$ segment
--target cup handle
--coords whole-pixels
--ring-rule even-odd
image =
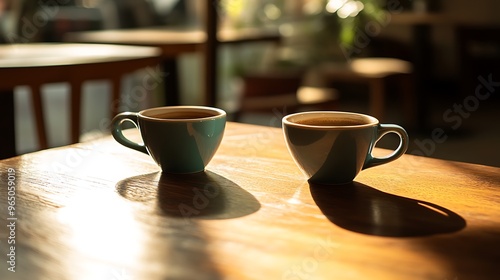
[[[144,144],[140,144],[132,141],[125,137],[122,132],[121,125],[123,122],[128,121],[132,122],[138,128],[138,114],[130,112],[125,112],[119,114],[114,117],[111,124],[112,130],[112,135],[117,142],[127,147],[144,153],[149,154]]]
[[[372,147],[374,147],[379,140],[384,136],[389,133],[393,133],[397,134],[400,138],[400,142],[398,148],[389,155],[381,158],[373,157],[370,151],[364,164],[363,169],[369,168],[390,162],[395,160],[402,156],[408,149],[409,139],[408,135],[404,128],[400,126],[392,124],[379,124],[377,132],[377,139]]]

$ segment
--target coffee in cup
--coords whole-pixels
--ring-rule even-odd
[[[395,160],[404,154],[408,147],[408,134],[401,126],[390,124],[380,124],[378,120],[371,116],[356,113],[332,111],[313,111],[292,114],[284,117],[282,121],[285,140],[289,151],[296,163],[311,182],[323,184],[342,184],[351,182],[361,170],[386,163]],[[396,133],[400,139],[399,146],[390,155],[380,158],[372,156],[372,151],[378,141],[387,133]]]
[[[163,172],[172,173],[193,173],[203,171],[216,152],[222,140],[226,122],[226,113],[222,109],[202,106],[168,106],[143,110],[138,113],[126,112],[118,114],[112,121],[112,134],[116,141],[127,147],[150,155],[161,168]],[[121,124],[127,121],[133,122],[140,131],[144,143],[140,144],[127,139],[123,134]]]

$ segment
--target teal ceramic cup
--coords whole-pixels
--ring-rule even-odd
[[[322,184],[343,184],[351,182],[361,170],[390,162],[397,159],[406,152],[409,143],[407,132],[400,126],[392,124],[380,124],[376,118],[366,115],[348,112],[326,111],[314,111],[293,114],[285,116],[282,120],[284,137],[289,151],[296,163],[311,182]],[[378,140],[388,133],[395,133],[400,137],[399,145],[390,155],[380,158],[372,156],[372,151]]]
[[[169,106],[147,109],[138,113],[126,112],[118,114],[112,121],[112,135],[117,142],[127,147],[150,155],[161,168],[162,172],[180,174],[202,172],[215,154],[223,137],[226,121],[226,113],[222,109],[200,106]],[[144,143],[137,143],[130,140],[123,135],[121,123],[130,121],[139,129]]]

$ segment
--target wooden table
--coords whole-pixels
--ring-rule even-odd
[[[121,89],[120,84],[122,76],[140,69],[151,67],[160,76],[160,71],[156,69],[160,62],[160,50],[153,47],[125,46],[98,44],[34,43],[30,44],[13,44],[0,46],[0,97],[3,101],[0,105],[0,122],[9,140],[0,140],[2,151],[0,158],[4,158],[15,155],[15,148],[12,92],[16,86],[27,85],[31,87],[34,106],[34,110],[40,148],[43,149],[48,147],[42,103],[41,86],[48,83],[63,82],[69,82],[72,91],[70,96],[71,141],[74,143],[78,142],[80,134],[81,92],[83,83],[89,80],[104,79],[111,80],[112,86],[110,116],[116,115],[119,104]],[[148,87],[154,83],[154,77],[148,77]],[[161,84],[161,80],[155,83]]]
[[[361,172],[352,184],[340,186],[309,185],[289,155],[280,129],[233,123],[229,123],[219,150],[204,173],[184,176],[163,174],[148,156],[121,146],[111,138],[38,152],[0,161],[0,193],[2,229],[0,237],[3,245],[9,240],[15,240],[15,248],[0,247],[3,263],[0,279],[493,279],[500,274],[500,195],[500,168],[405,155],[397,161]],[[5,260],[12,250],[15,254],[16,273],[8,271],[9,265]],[[10,214],[5,206],[15,196],[15,210]],[[15,190],[8,194],[8,184],[15,185]],[[132,137],[139,135],[136,131],[129,131]],[[16,231],[5,230],[10,224]]]
[[[225,29],[218,31],[210,29],[217,34],[216,38],[212,38],[209,32],[200,29],[184,28],[150,27],[152,28],[127,29],[113,30],[91,31],[68,33],[65,36],[65,40],[69,42],[120,44],[157,47],[162,50],[163,68],[168,75],[165,76],[165,97],[167,105],[180,105],[179,86],[177,68],[177,59],[180,55],[197,52],[204,54],[203,74],[204,80],[204,104],[214,106],[217,104],[216,88],[217,72],[217,60],[216,49],[218,44],[240,44],[244,43],[268,41],[273,42],[278,42],[282,39],[279,31],[275,28],[247,28],[239,30],[233,30]],[[211,21],[215,20],[210,16]]]
[[[203,44],[207,41],[207,34],[203,30],[190,28],[180,28],[153,27],[149,28],[125,29],[75,32],[70,32],[65,35],[65,40],[68,41],[94,43],[125,44],[129,45],[154,46],[161,49],[163,58],[174,58],[182,54],[202,51]],[[274,41],[281,40],[277,29],[267,29],[247,28],[240,30],[233,30],[225,29],[218,32],[218,40],[223,43],[228,44],[234,44],[263,41]]]

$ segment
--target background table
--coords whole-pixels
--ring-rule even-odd
[[[180,105],[179,86],[179,78],[177,72],[177,59],[180,55],[189,53],[198,52],[203,54],[204,61],[203,74],[203,99],[205,104],[213,106],[217,105],[217,96],[216,92],[217,86],[217,48],[218,44],[238,44],[267,41],[274,42],[280,42],[281,38],[279,31],[275,28],[247,28],[239,30],[230,30],[226,29],[217,31],[210,27],[211,32],[204,30],[189,28],[180,28],[153,27],[149,28],[129,29],[112,30],[91,31],[68,33],[65,36],[65,41],[71,42],[121,44],[159,47],[162,51],[163,67],[164,71],[169,74],[165,78],[165,97],[167,105]]]
[[[112,90],[110,108],[110,115],[114,116],[117,112],[117,103],[121,93],[120,82],[123,75],[147,67],[156,67],[160,61],[160,50],[152,47],[124,46],[97,44],[67,44],[45,43],[34,43],[30,44],[0,45],[0,97],[2,101],[0,105],[0,123],[5,136],[0,138],[1,153],[0,158],[4,158],[15,155],[15,142],[13,92],[14,87],[24,85],[31,87],[34,105],[35,117],[39,139],[40,149],[48,148],[40,87],[44,84],[59,82],[68,82],[71,87],[71,107],[70,111],[71,127],[71,140],[74,144],[79,141],[80,131],[81,93],[82,83],[88,80],[103,79],[111,80]]]
[[[0,273],[1,279],[380,279],[493,279],[499,274],[500,244],[500,169],[496,168],[406,155],[394,162],[362,171],[354,183],[341,186],[309,185],[288,154],[281,131],[275,128],[229,123],[219,150],[205,172],[186,176],[163,174],[148,156],[126,148],[109,138],[92,142],[38,152],[0,161],[0,203],[7,206],[9,180],[15,183],[15,210],[11,215],[3,206],[0,215],[4,223],[15,222],[15,232],[0,231],[2,244],[15,234],[16,273],[8,272],[5,261]],[[0,248],[2,259],[9,253],[6,245]],[[132,137],[138,137],[137,131],[129,131]]]

